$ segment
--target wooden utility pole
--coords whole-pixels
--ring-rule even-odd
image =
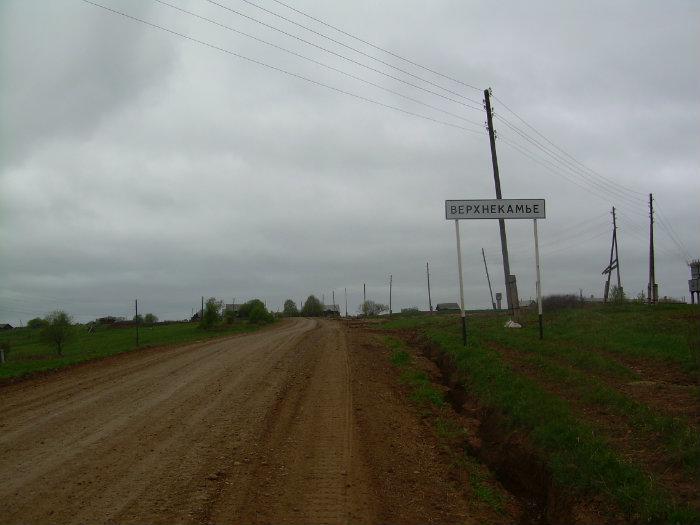
[[[613,224],[613,231],[609,264],[603,271],[602,274],[607,276],[604,291],[604,302],[608,303],[611,276],[613,270],[616,270],[618,293],[622,293],[622,289],[619,264],[619,255],[617,239],[616,214],[615,207],[612,208]]]
[[[429,264],[427,261],[426,263],[427,282],[428,288],[429,309],[429,310],[432,314],[433,311],[431,299],[430,282]]]
[[[515,315],[515,311],[519,306],[517,297],[513,300],[513,293],[511,285],[510,271],[506,232],[504,219],[499,219],[499,228],[502,252],[506,295],[508,307],[512,315]],[[496,199],[502,199],[499,170],[496,150],[495,139],[492,117],[492,111],[490,97],[491,96],[490,89],[484,90],[485,102],[485,107],[487,115],[487,121],[490,143],[496,195]],[[513,276],[513,282],[516,278]]]
[[[199,318],[200,323],[203,322],[204,308],[204,298],[202,295],[201,300],[201,305],[200,316],[200,320]]]
[[[345,297],[345,316],[347,319],[348,315],[348,309],[347,292],[347,288],[344,289]]]
[[[139,300],[135,299],[135,313],[136,333],[136,345],[138,348],[139,344],[139,332],[138,311],[138,301]]]
[[[393,277],[394,276],[390,275],[389,292],[389,314],[390,318],[392,314],[392,289]]]
[[[366,283],[363,283],[363,303],[366,303]]]
[[[333,307],[335,310],[336,303],[335,305],[334,289],[332,292],[332,301]]]
[[[648,304],[655,304],[658,300],[658,287],[655,281],[654,252],[654,247],[653,226],[654,222],[653,211],[653,197],[651,193],[649,195],[649,209],[650,225],[649,248],[649,272],[648,295]]]
[[[494,311],[496,311],[496,305],[494,301],[490,279],[487,264],[485,257],[485,252],[483,246],[482,249],[482,255],[484,263],[487,280],[489,289],[492,306]]]

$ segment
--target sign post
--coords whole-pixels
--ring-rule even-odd
[[[460,310],[462,329],[463,346],[467,346],[467,333],[466,329],[465,306],[464,302],[463,279],[460,236],[459,225],[459,221],[455,220],[456,243],[457,247],[458,269],[459,275],[460,297]]]
[[[445,219],[455,221],[455,226],[458,256],[460,292],[460,306],[462,321],[463,340],[466,347],[466,324],[464,300],[461,252],[459,229],[459,220],[474,219],[532,219],[534,226],[535,254],[536,264],[536,286],[538,306],[538,316],[540,340],[543,336],[541,281],[538,239],[537,218],[546,219],[545,199],[482,199],[478,200],[445,200]],[[518,300],[517,296],[514,300]]]
[[[542,308],[541,285],[540,264],[538,239],[537,218],[533,219],[535,250],[536,274],[536,287],[538,310],[539,335],[540,339],[543,339],[543,327]]]

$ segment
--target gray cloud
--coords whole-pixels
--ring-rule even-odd
[[[365,281],[373,299],[388,301],[388,274],[394,274],[394,306],[427,306],[424,278],[425,261],[430,260],[435,300],[455,300],[457,280],[453,225],[443,219],[443,199],[493,196],[488,137],[464,132],[363,102],[140,25],[80,2],[15,2],[2,4],[1,87],[3,157],[0,166],[2,221],[0,228],[0,320],[16,322],[61,306],[85,320],[108,313],[127,314],[134,298],[163,318],[186,317],[201,295],[243,299],[259,296],[277,309],[288,296],[297,301],[312,293],[342,300],[342,289],[349,288],[351,312],[356,310]],[[308,1],[297,6],[403,54],[479,86],[492,86],[496,95],[563,148],[600,173],[640,193],[598,198],[563,178],[563,174],[588,188],[587,181],[565,171],[550,172],[506,145],[508,139],[541,156],[497,118],[503,195],[548,198],[548,218],[542,222],[544,292],[601,293],[610,237],[608,213],[612,204],[621,209],[620,240],[624,285],[631,294],[646,288],[645,194],[653,191],[666,222],[672,225],[693,256],[697,256],[700,118],[697,25],[700,15],[695,3],[503,3],[332,3]],[[457,123],[462,122],[156,4],[110,0],[108,5],[207,41],[383,103]],[[276,34],[200,0],[172,2],[480,123],[484,116]],[[481,221],[462,225],[468,305],[489,305],[480,248],[485,247],[497,291],[503,288],[497,225]],[[687,269],[665,231],[658,230],[657,278],[663,295],[686,296]],[[508,226],[513,262],[523,298],[535,294],[531,223],[513,221]],[[233,0],[225,4],[262,19],[262,13]],[[301,35],[300,29],[267,16],[266,21]],[[496,114],[521,125],[497,100]],[[480,92],[464,88],[464,94],[479,101]],[[459,85],[430,77],[459,91]]]

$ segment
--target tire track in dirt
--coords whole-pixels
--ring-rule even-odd
[[[181,348],[161,353],[158,360],[136,354],[124,356],[126,376],[118,375],[119,362],[109,364],[108,379],[103,383],[100,367],[76,371],[74,390],[66,389],[42,410],[0,415],[0,426],[12,432],[3,432],[0,451],[0,471],[8,481],[0,485],[0,514],[5,522],[82,522],[114,520],[121,521],[187,521],[198,515],[202,503],[201,490],[207,491],[210,485],[208,477],[225,467],[225,460],[232,455],[230,437],[242,434],[241,428],[254,428],[254,416],[264,411],[285,373],[286,364],[277,364],[288,358],[298,340],[315,325],[312,321],[301,320],[287,323],[259,334],[203,346],[187,352]],[[41,382],[27,382],[26,392],[19,383],[3,393],[3,406],[12,408],[28,398],[46,397]],[[94,382],[94,396],[84,389],[84,381]],[[46,391],[55,391],[55,385],[47,378]]]
[[[286,320],[254,334],[183,347],[133,353],[0,388],[0,521],[7,523],[275,523],[470,522],[471,507],[449,477],[450,467],[437,451],[439,445],[414,408],[404,404],[386,357],[364,349],[342,321]]]
[[[221,522],[225,516],[235,516],[235,521],[271,523],[325,523],[372,522],[372,506],[365,494],[368,486],[361,458],[353,456],[352,402],[349,385],[348,350],[345,335],[337,323],[323,323],[319,330],[308,335],[299,346],[295,364],[290,372],[289,381],[278,397],[265,422],[262,441],[252,471],[247,479],[248,490],[242,494],[237,483],[220,499],[225,505],[213,510],[212,521]]]

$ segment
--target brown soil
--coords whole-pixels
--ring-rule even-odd
[[[4,523],[249,523],[336,523],[340,522],[453,523],[492,521],[469,503],[461,486],[450,477],[450,466],[431,430],[423,423],[420,413],[406,402],[384,357],[347,334],[342,322],[288,320],[259,333],[174,348],[130,353],[0,388],[0,520]]]

